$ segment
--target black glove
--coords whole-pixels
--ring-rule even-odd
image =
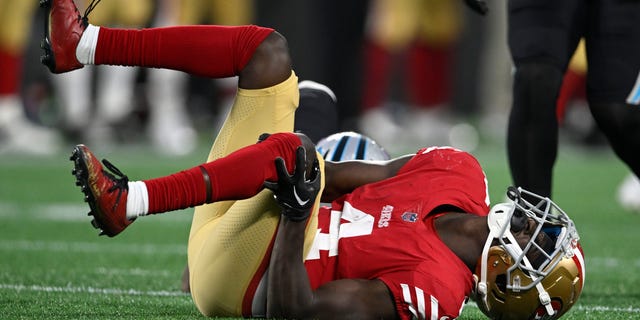
[[[320,189],[320,173],[318,161],[314,161],[309,181],[306,177],[306,149],[301,146],[296,149],[296,165],[293,175],[289,174],[284,161],[281,157],[275,159],[276,170],[278,175],[278,182],[264,181],[264,187],[274,192],[274,197],[282,209],[282,214],[294,221],[305,221],[309,216],[317,195]]]
[[[484,15],[488,12],[488,8],[487,4],[485,0],[464,0],[467,6],[469,7],[476,12],[482,15]]]

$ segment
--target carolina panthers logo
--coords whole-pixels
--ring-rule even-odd
[[[418,214],[413,212],[404,212],[401,217],[403,221],[408,222],[416,222],[418,219]]]

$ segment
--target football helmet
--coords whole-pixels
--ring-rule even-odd
[[[548,198],[540,196],[522,189],[510,187],[507,194],[512,202],[495,205],[491,210],[487,218],[490,231],[474,276],[477,282],[475,293],[475,299],[481,311],[491,319],[558,319],[575,304],[583,289],[585,277],[585,262],[577,231],[573,222],[564,211]],[[531,239],[526,244],[518,243],[512,232],[526,228],[532,232]]]
[[[334,161],[334,162],[350,160],[389,160],[390,156],[383,148],[372,139],[362,134],[350,131],[336,133],[322,139],[316,144],[316,150],[322,155],[325,160]]]

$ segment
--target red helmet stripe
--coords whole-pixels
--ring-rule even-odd
[[[581,289],[582,289],[584,285],[585,273],[586,275],[585,268],[585,263],[584,256],[582,248],[579,243],[578,243],[576,247],[573,249],[574,253],[574,255],[572,258],[578,267],[579,274],[580,278]]]

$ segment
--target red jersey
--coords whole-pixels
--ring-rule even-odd
[[[330,207],[321,207],[318,218],[318,232],[311,250],[305,261],[305,266],[314,289],[328,281],[346,278],[379,279],[386,284],[393,296],[400,319],[440,319],[444,317],[456,318],[472,289],[473,281],[471,270],[439,239],[433,224],[436,214],[429,214],[440,205],[453,205],[471,214],[486,216],[490,210],[486,178],[477,160],[468,153],[451,148],[429,148],[421,150],[401,168],[397,175],[391,178],[363,186],[333,202]]]

